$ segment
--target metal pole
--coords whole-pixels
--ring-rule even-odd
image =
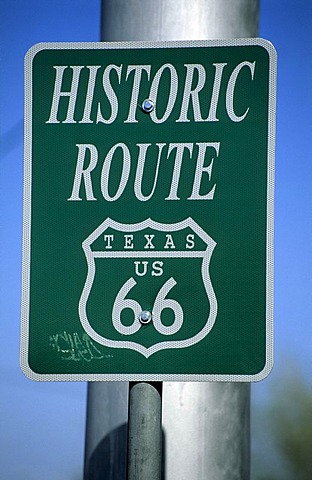
[[[215,383],[163,383],[164,475],[165,480],[209,480],[249,480],[249,431],[250,389],[249,384]],[[102,0],[102,20],[101,41],[160,40],[180,40],[252,37],[258,35],[258,22],[259,0]],[[89,399],[100,398],[96,402],[98,410],[92,416],[97,419],[87,425],[86,463],[95,457],[96,445],[109,437],[116,425],[122,425],[128,413],[125,389],[128,385],[118,382],[114,384],[107,383],[89,384]],[[85,476],[86,480],[121,480],[126,477],[117,473],[116,457],[124,447],[124,441],[116,441],[110,450],[110,470],[104,471],[99,468],[92,476]],[[109,417],[99,406],[104,395],[111,412]],[[101,435],[98,429],[102,429]]]
[[[161,414],[161,382],[152,384],[152,383],[139,382],[139,383],[130,384],[129,406],[128,471],[128,480],[160,480],[161,476],[161,447],[162,443],[161,439],[162,435]]]
[[[122,480],[126,478],[126,467],[128,407],[128,383],[124,382],[89,382],[88,387],[87,408],[86,429],[85,452],[84,480]]]
[[[196,40],[219,39],[249,37],[258,36],[258,22],[259,0],[144,0],[102,0],[102,26],[101,39],[107,41],[131,41],[142,40],[149,41],[172,40]]]
[[[250,393],[249,385],[237,383],[165,383],[163,394],[163,423],[165,443],[165,480],[178,480],[248,480],[250,476]]]

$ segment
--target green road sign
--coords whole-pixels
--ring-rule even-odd
[[[273,265],[273,177],[276,65],[275,51],[271,44],[261,39],[227,41],[38,44],[27,53],[25,64],[25,173],[21,365],[26,375],[35,380],[69,380],[252,381],[264,378],[272,367]]]

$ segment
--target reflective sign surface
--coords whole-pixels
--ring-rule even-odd
[[[167,380],[251,381],[265,378],[272,366],[273,251],[273,174],[276,56],[272,44],[260,39],[206,42],[38,44],[27,53],[25,64],[25,170],[23,284],[21,355],[22,368],[30,378],[40,380]]]

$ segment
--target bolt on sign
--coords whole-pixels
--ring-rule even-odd
[[[254,381],[264,378],[272,367],[273,251],[273,169],[275,114],[276,58],[272,44],[261,39],[227,41],[99,43],[41,43],[30,49],[25,61],[25,173],[21,363],[25,374],[34,380],[79,380]]]

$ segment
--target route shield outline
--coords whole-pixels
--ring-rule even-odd
[[[209,273],[209,264],[216,242],[190,217],[177,223],[167,224],[157,222],[149,218],[141,222],[130,224],[120,223],[110,218],[106,218],[81,244],[87,261],[88,270],[86,279],[79,302],[79,317],[84,330],[89,336],[99,344],[112,348],[122,348],[137,351],[146,358],[161,350],[168,349],[189,347],[201,341],[209,334],[215,323],[218,309],[217,300]],[[95,260],[99,258],[104,259],[121,258],[146,259],[155,258],[181,258],[186,257],[202,259],[201,268],[202,281],[210,306],[209,313],[203,327],[193,336],[180,340],[164,340],[147,347],[131,340],[119,340],[106,338],[97,332],[92,326],[87,313],[88,302],[92,289],[96,273],[96,267]],[[92,250],[92,244],[109,229],[126,234],[142,231],[147,228],[162,232],[177,232],[184,229],[191,229],[206,245],[205,250],[190,250],[186,252],[177,250],[163,251],[148,250],[144,251],[128,250],[116,251],[109,248],[105,251]],[[133,333],[141,327],[138,320],[139,309],[127,306],[126,308],[133,308],[135,315],[133,326],[136,322],[137,328],[133,327]],[[177,284],[172,276],[166,283],[168,292]],[[160,308],[171,308],[169,302],[175,302],[165,298],[160,304]],[[128,292],[136,283],[134,279],[130,277]],[[183,310],[177,316],[183,315]],[[112,323],[114,314],[112,311]],[[133,302],[139,306],[138,302]],[[178,319],[182,323],[182,318]],[[127,299],[128,302],[133,300]]]

